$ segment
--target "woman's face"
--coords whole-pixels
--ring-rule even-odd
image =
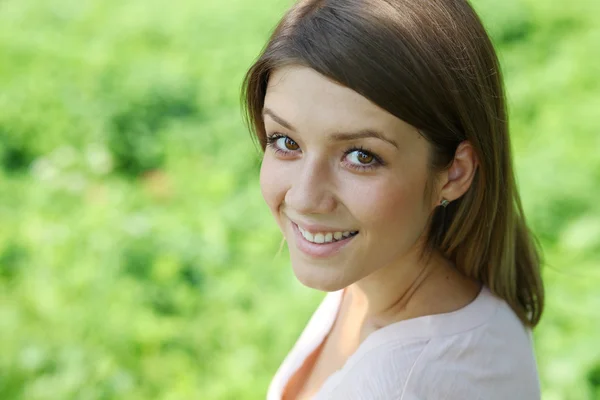
[[[429,216],[436,202],[426,200],[426,186],[429,176],[428,165],[429,145],[415,128],[380,108],[354,91],[333,82],[308,67],[290,66],[274,71],[269,81],[263,112],[268,143],[262,164],[260,179],[262,193],[288,243],[293,270],[298,279],[307,286],[324,291],[335,291],[350,285],[383,268],[399,268],[406,257],[419,251]]]

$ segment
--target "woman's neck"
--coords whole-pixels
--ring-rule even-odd
[[[420,254],[405,258],[402,262],[385,267],[378,271],[348,287],[346,292],[348,296],[349,308],[354,317],[362,320],[362,336],[367,337],[368,333],[395,322],[427,315],[439,314],[454,311],[463,307],[471,302],[478,294],[480,285],[462,274],[446,259],[441,254],[436,252],[429,257],[420,257]]]

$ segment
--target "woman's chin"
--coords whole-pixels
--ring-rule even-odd
[[[339,271],[331,270],[324,270],[318,267],[302,265],[302,266],[293,267],[294,274],[300,283],[307,287],[317,290],[327,292],[332,292],[340,290],[346,287],[351,283],[345,282],[345,280],[340,276]]]

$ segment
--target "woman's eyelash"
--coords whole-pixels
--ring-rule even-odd
[[[275,144],[279,139],[284,138],[285,138],[289,139],[295,143],[297,143],[295,141],[288,136],[280,133],[274,133],[266,137],[266,145],[274,148],[277,149],[276,145]],[[283,150],[281,151],[285,151],[287,150]]]
[[[274,133],[272,134],[267,136],[266,139],[266,143],[267,145],[271,145],[277,141],[280,138],[286,137],[287,136],[279,133]]]
[[[288,138],[293,141],[293,139],[289,138],[289,136],[281,134],[282,133],[274,133],[272,134],[267,136],[266,139],[266,147],[270,148],[275,151],[276,154],[285,155],[289,154],[289,153],[293,152],[293,150],[283,149],[279,148],[276,144],[277,141],[282,138]]]
[[[380,166],[386,165],[386,164],[382,158],[372,151],[362,146],[354,146],[344,152],[345,157],[346,156],[351,153],[355,151],[359,151],[363,153],[367,154],[373,157],[376,162],[375,166],[376,165],[382,165]],[[368,164],[370,165],[365,165],[365,167],[374,166],[373,164]]]

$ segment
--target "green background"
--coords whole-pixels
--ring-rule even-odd
[[[276,0],[102,0],[3,0],[0,4],[0,399],[264,399],[269,380],[323,295],[301,286],[293,277],[285,251],[276,257],[281,237],[262,200],[257,179],[261,157],[242,122],[239,101],[241,79],[290,1]],[[507,82],[517,172],[527,216],[544,249],[548,307],[535,336],[544,399],[600,399],[600,123],[600,1],[476,0],[475,4],[497,45]]]

